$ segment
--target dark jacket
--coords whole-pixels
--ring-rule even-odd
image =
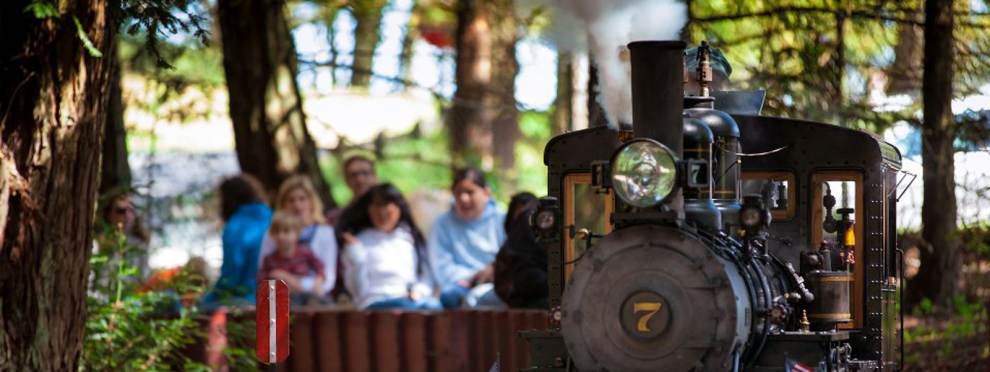
[[[547,255],[542,245],[537,242],[536,238],[529,225],[529,219],[535,210],[535,206],[526,210],[510,224],[507,237],[496,258],[495,267],[495,280],[496,292],[503,301],[513,308],[545,308],[547,304],[548,291],[547,280]]]

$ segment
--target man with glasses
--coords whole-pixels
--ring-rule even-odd
[[[375,164],[371,159],[362,155],[352,155],[343,161],[343,170],[345,183],[352,192],[351,202],[343,208],[331,210],[327,214],[327,223],[339,228],[341,222],[348,207],[369,189],[380,182],[375,172]]]

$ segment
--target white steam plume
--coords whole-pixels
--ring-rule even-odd
[[[610,127],[617,127],[619,123],[632,123],[632,112],[629,62],[620,58],[620,51],[630,42],[640,40],[669,40],[678,39],[687,17],[685,3],[673,0],[536,0],[539,4],[549,6],[553,22],[549,35],[561,49],[586,50],[592,55],[598,69],[601,91],[596,93],[598,100],[606,110]]]

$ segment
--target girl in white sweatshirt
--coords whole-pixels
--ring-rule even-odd
[[[387,183],[375,186],[365,193],[356,203],[354,207],[357,212],[351,229],[342,233],[345,244],[342,255],[345,286],[350,293],[356,306],[361,309],[441,309],[439,302],[434,296],[431,273],[425,250],[425,239],[413,220],[407,201],[393,185]]]

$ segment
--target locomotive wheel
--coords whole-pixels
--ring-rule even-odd
[[[724,262],[718,258],[699,240],[675,228],[645,225],[622,229],[604,238],[577,263],[562,299],[561,331],[569,352],[578,368],[584,371],[719,371],[730,369],[735,348],[746,335],[748,321],[736,310],[748,311],[748,301],[741,302],[739,309]]]

